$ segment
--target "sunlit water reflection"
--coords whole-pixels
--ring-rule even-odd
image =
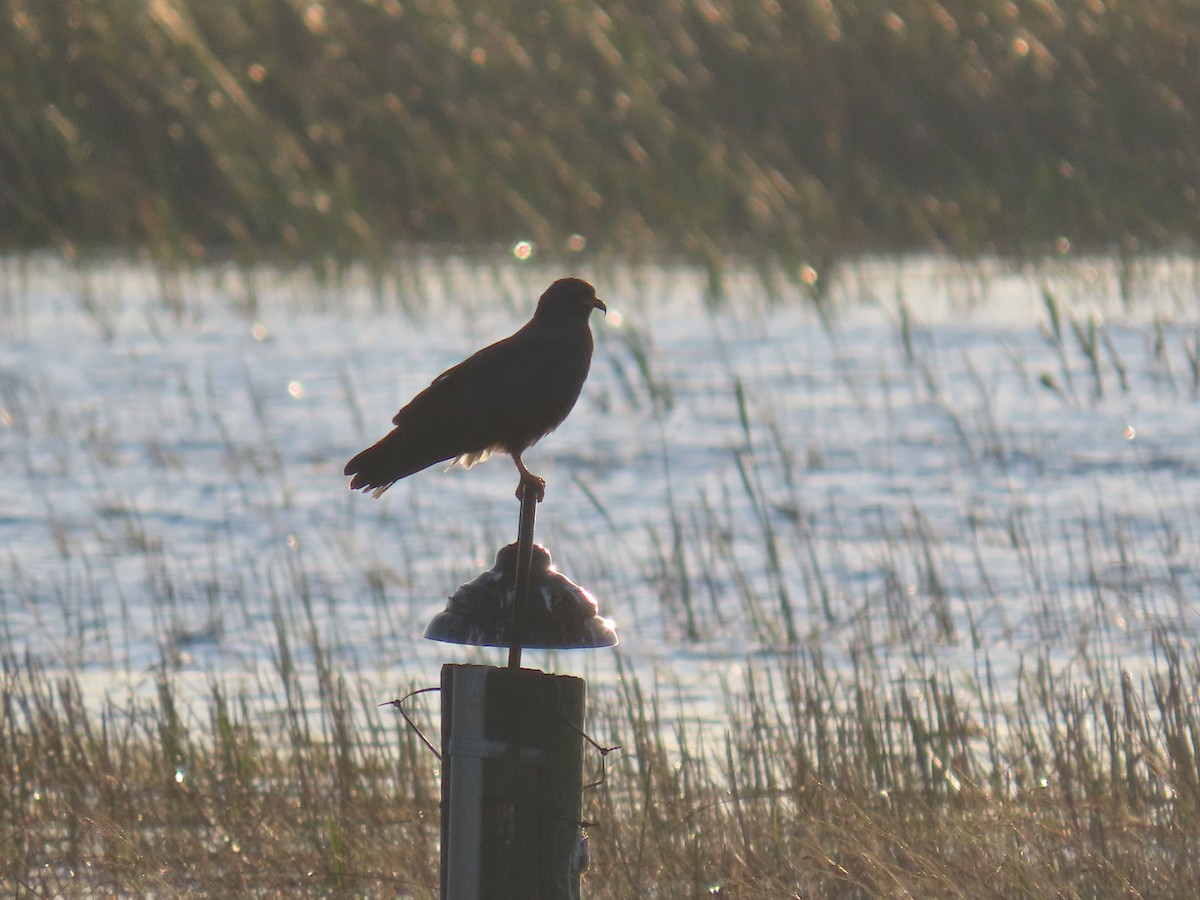
[[[818,654],[833,671],[869,661],[894,677],[944,670],[970,677],[987,661],[1002,688],[1023,661],[1042,656],[1061,666],[1103,664],[1140,673],[1153,667],[1155,634],[1193,640],[1200,631],[1196,567],[1200,464],[1195,269],[1189,261],[1148,262],[1132,282],[1110,261],[1017,269],[926,260],[864,263],[836,279],[824,317],[793,287],[770,300],[754,276],[733,276],[725,305],[706,305],[704,277],[684,270],[622,270],[593,277],[614,315],[593,321],[598,343],[592,374],[573,416],[525,460],[550,482],[537,533],[563,571],[595,592],[623,638],[619,650],[526,655],[527,664],[586,675],[600,691],[618,677],[616,664],[684,699],[698,720],[721,722],[723,687],[782,656]],[[265,697],[277,695],[282,654],[311,674],[316,648],[385,701],[404,683],[433,684],[443,661],[504,661],[503,653],[427,643],[419,635],[454,587],[474,576],[516,532],[515,469],[504,457],[468,472],[430,470],[397,485],[379,501],[348,493],[341,469],[347,457],[385,433],[392,413],[442,369],[518,326],[555,272],[430,263],[377,289],[364,277],[336,289],[283,275],[205,272],[167,285],[145,268],[111,264],[72,272],[47,261],[5,263],[0,350],[0,606],[5,651],[82,672],[97,694],[147,686],[162,666],[200,690],[210,678]]]

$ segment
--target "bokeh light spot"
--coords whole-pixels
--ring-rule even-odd
[[[318,3],[312,3],[303,11],[303,20],[305,24],[312,33],[318,35],[323,34],[326,30],[326,12],[324,7]]]

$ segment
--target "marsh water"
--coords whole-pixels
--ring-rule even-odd
[[[928,258],[862,261],[829,275],[820,307],[809,286],[732,271],[719,298],[705,274],[687,269],[612,266],[589,272],[611,312],[592,321],[598,349],[580,402],[567,422],[525,456],[549,483],[536,534],[566,574],[592,591],[622,637],[618,649],[526,654],[526,664],[585,676],[601,691],[632,675],[678,699],[695,722],[720,724],[725,699],[756,672],[799,658],[845,674],[867,666],[888,680],[942,673],[1004,691],[1020,669],[1034,664],[1145,677],[1160,664],[1161,645],[1200,638],[1200,272],[1192,260],[1066,259],[1029,266]],[[0,263],[0,648],[10,658],[80,675],[94,699],[148,690],[162,673],[201,694],[211,682],[282,703],[281,670],[329,664],[383,702],[407,685],[435,684],[443,661],[504,662],[503,652],[427,642],[421,632],[456,587],[490,565],[497,549],[517,536],[516,469],[502,456],[470,470],[420,472],[377,500],[347,491],[344,461],[387,431],[394,411],[447,366],[521,325],[555,268],[419,259],[380,276],[352,271],[337,278],[229,267],[167,274],[146,265],[21,258]]]

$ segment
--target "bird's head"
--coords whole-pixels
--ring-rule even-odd
[[[591,310],[598,309],[606,314],[608,308],[596,295],[595,288],[584,280],[572,277],[568,277],[554,281],[541,296],[535,314],[535,318],[581,318],[586,319]]]

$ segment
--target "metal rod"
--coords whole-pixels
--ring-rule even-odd
[[[532,485],[527,484],[522,495],[519,524],[518,555],[515,590],[513,601],[508,663],[508,668],[519,669],[521,665],[522,643],[522,617],[523,607],[526,603],[530,579],[536,509],[538,502],[537,492]]]

